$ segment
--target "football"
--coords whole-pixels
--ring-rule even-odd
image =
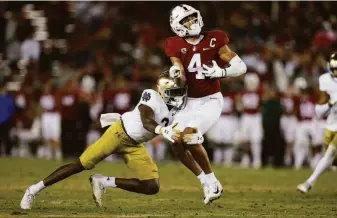
[[[216,62],[220,68],[225,68],[227,65],[228,64],[224,62],[224,61],[219,58],[218,58],[214,60]],[[209,60],[211,61],[207,61],[205,65],[209,67],[213,67],[213,62],[212,62],[213,60]]]

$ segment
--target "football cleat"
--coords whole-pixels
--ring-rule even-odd
[[[209,189],[207,183],[203,183],[202,185],[204,196],[204,202],[206,205],[205,201],[208,195],[209,191]]]
[[[223,188],[220,182],[218,181],[214,181],[216,182],[209,183],[208,186],[208,193],[205,198],[204,201],[205,204],[207,205],[220,198],[223,192]]]
[[[21,209],[23,209],[27,210],[32,208],[33,202],[35,198],[35,197],[36,196],[31,193],[29,188],[28,188],[25,193],[21,201],[20,205]]]
[[[304,194],[308,192],[312,187],[313,186],[306,182],[301,184],[300,183],[297,187],[297,190]]]
[[[89,179],[90,183],[92,188],[93,198],[97,206],[101,208],[103,206],[102,201],[102,197],[105,191],[105,189],[101,181],[101,178],[103,178],[103,176],[99,174],[94,174],[96,175],[91,175]]]

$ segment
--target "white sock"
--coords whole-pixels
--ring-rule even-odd
[[[216,178],[214,173],[213,172],[209,174],[204,175],[206,176],[207,182],[213,182],[217,181],[217,178]]]
[[[116,188],[117,186],[115,182],[116,178],[114,177],[103,177],[102,179],[102,183],[105,188],[107,187],[111,187]]]
[[[240,165],[242,168],[248,168],[250,164],[250,158],[248,154],[244,154],[242,157]]]
[[[202,185],[203,184],[206,182],[206,174],[202,171],[197,177]]]
[[[222,158],[223,160],[222,156],[223,152],[222,150],[224,149],[220,148],[216,148],[213,153],[213,157],[214,161],[215,164],[219,164],[219,166],[222,162]]]
[[[336,154],[336,147],[333,145],[329,145],[323,157],[318,163],[314,171],[307,181],[310,185],[313,185],[319,177],[326,169],[330,168],[332,164]]]
[[[45,186],[43,182],[44,181],[42,181],[38,182],[39,183],[33,185],[29,187],[30,192],[34,195],[35,195],[43,189],[45,188]]]
[[[63,157],[61,149],[57,148],[59,149],[56,149],[55,154],[55,159],[58,160],[62,160],[62,156]]]

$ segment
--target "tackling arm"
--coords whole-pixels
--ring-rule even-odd
[[[328,113],[333,105],[335,104],[335,102],[331,102],[328,93],[323,91],[320,91],[319,95],[319,99],[315,107],[315,111],[318,117],[322,117]]]
[[[140,113],[141,117],[141,120],[144,128],[150,132],[155,132],[155,130],[158,125],[158,124],[154,119],[154,111],[148,106],[144,105],[140,105],[139,108]]]
[[[150,132],[157,134],[163,135],[163,137],[173,143],[180,138],[180,131],[176,130],[175,127],[177,124],[172,125],[165,127],[162,126],[157,123],[154,119],[154,111],[148,106],[140,104],[139,109],[141,117],[141,120],[144,128]]]

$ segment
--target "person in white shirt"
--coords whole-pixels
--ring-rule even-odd
[[[337,104],[336,106],[337,98],[337,53],[333,53],[330,57],[328,64],[330,71],[324,74],[319,77],[319,83],[320,95],[319,100],[315,107],[315,110],[318,117],[322,117],[328,114],[328,116],[325,128],[324,143],[327,148],[324,155],[320,160],[316,166],[311,176],[303,183],[297,186],[297,190],[303,193],[307,193],[312,187],[320,176],[326,170],[331,167],[337,153]]]

